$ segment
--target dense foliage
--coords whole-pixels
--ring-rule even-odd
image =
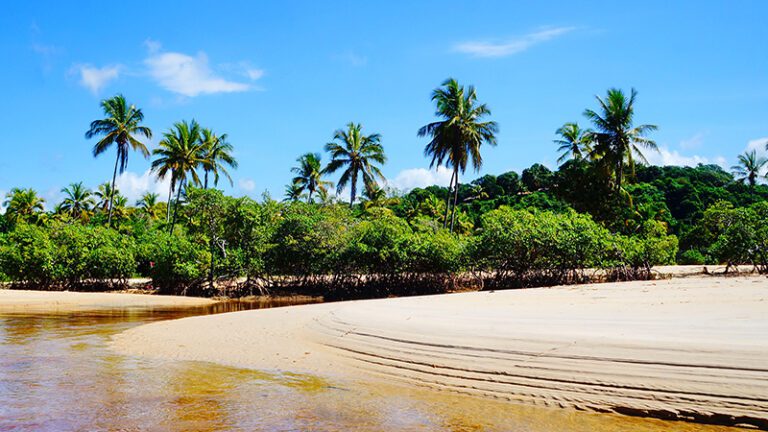
[[[336,132],[325,148],[331,159],[324,167],[321,153],[307,153],[298,158],[292,183],[286,188],[286,202],[229,197],[207,185],[217,186],[220,175],[231,181],[227,168],[238,168],[226,134],[218,135],[194,121],[175,123],[153,151],[152,173],[171,182],[166,203],[148,192],[132,207],[115,187],[115,175],[126,167],[128,150],[150,153],[137,137],[151,138],[151,130],[140,125],[144,114],[119,95],[101,102],[106,118],[92,122],[86,137],[100,137],[93,150],[95,156],[114,146],[118,151],[111,181],[92,192],[77,182],[62,190],[66,198],[49,211],[33,189],[12,189],[3,203],[7,212],[0,216],[0,278],[18,285],[45,288],[86,288],[122,286],[131,277],[148,277],[150,286],[164,293],[207,295],[241,295],[279,290],[346,298],[442,292],[466,287],[494,289],[584,282],[597,277],[609,280],[649,278],[654,264],[751,264],[761,272],[768,272],[768,188],[759,181],[767,160],[753,151],[740,156],[732,175],[716,165],[649,167],[642,152],[656,150],[656,143],[646,136],[657,126],[634,123],[636,93],[611,88],[603,98],[597,96],[597,109],[583,111],[593,129],[583,129],[573,121],[556,130],[560,165],[555,171],[539,163],[521,171],[483,176],[468,183],[459,181],[469,164],[478,171],[482,164],[481,146],[496,145],[497,124],[487,119],[491,109],[478,101],[475,89],[450,79],[433,92],[437,120],[421,128],[417,134],[430,139],[424,150],[432,165],[451,169],[450,187],[431,186],[402,193],[383,188],[381,169],[386,160],[380,134],[363,135],[361,125],[353,122]],[[340,173],[335,189],[351,188],[348,204],[328,192],[334,184],[324,176]],[[362,180],[362,200],[357,192],[358,180]]]
[[[762,270],[768,268],[768,187],[743,185],[718,166],[678,167],[637,167],[636,183],[625,186],[632,202],[610,201],[598,193],[599,183],[567,182],[586,162],[570,162],[553,172],[538,164],[519,175],[512,172],[497,176],[487,175],[460,187],[456,234],[443,227],[448,189],[434,186],[359,204],[351,208],[347,204],[290,202],[227,197],[220,190],[191,188],[182,196],[176,228],[169,234],[169,222],[142,206],[115,212],[115,228],[107,228],[97,209],[89,218],[75,217],[67,210],[46,213],[39,210],[3,218],[0,239],[0,270],[6,279],[29,286],[77,288],[121,285],[128,277],[148,277],[153,286],[166,293],[214,294],[226,288],[231,295],[286,290],[344,298],[440,292],[463,287],[505,288],[582,282],[599,274],[608,279],[647,278],[653,264],[753,264]],[[161,210],[165,203],[153,203]]]

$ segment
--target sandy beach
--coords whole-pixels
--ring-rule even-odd
[[[109,309],[144,308],[161,308],[202,306],[214,303],[210,299],[190,297],[152,295],[136,294],[108,293],[67,292],[55,291],[39,291],[0,289],[0,312],[57,312]]]
[[[122,353],[168,359],[199,360],[241,367],[316,374],[333,379],[381,379],[532,404],[723,424],[768,427],[768,280],[763,277],[692,277],[681,279],[458,294],[323,304],[196,317],[144,325],[115,336],[111,346]]]

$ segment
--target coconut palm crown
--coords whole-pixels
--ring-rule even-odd
[[[445,165],[453,170],[449,188],[453,190],[453,210],[451,214],[451,231],[453,231],[455,213],[458,197],[459,175],[465,172],[469,162],[477,172],[483,165],[481,146],[485,144],[493,146],[497,144],[496,135],[499,126],[493,121],[482,121],[492,113],[486,104],[478,104],[476,89],[472,86],[465,87],[452,78],[443,82],[441,86],[433,91],[432,98],[436,105],[436,115],[440,120],[426,125],[419,129],[418,136],[427,136],[431,138],[424,150],[424,155],[431,158],[430,167]],[[444,226],[447,222],[449,201],[447,201]]]
[[[9,222],[13,224],[24,221],[27,222],[35,222],[38,218],[39,214],[44,211],[44,204],[45,200],[38,196],[36,191],[30,188],[26,189],[14,188],[6,194],[6,200],[2,203],[6,208],[5,215]]]
[[[167,210],[167,221],[171,216],[171,199],[173,192],[177,192],[175,206],[177,210],[182,192],[187,182],[197,185],[201,183],[197,169],[204,165],[203,148],[200,138],[201,129],[199,124],[194,119],[190,122],[183,121],[175,123],[171,129],[163,135],[163,139],[158,143],[158,147],[152,152],[155,157],[151,165],[151,169],[159,178],[163,179],[170,175],[169,196]],[[174,228],[172,222],[170,230]]]
[[[331,154],[332,159],[324,170],[324,173],[333,173],[339,170],[344,169],[337,183],[337,194],[349,185],[350,189],[350,207],[354,204],[357,194],[358,177],[362,176],[364,187],[369,188],[376,184],[377,179],[385,180],[377,164],[383,164],[387,161],[381,142],[380,134],[363,135],[362,126],[358,123],[349,122],[346,130],[340,129],[334,133],[334,142],[326,143],[325,150]]]
[[[213,186],[218,185],[221,173],[226,177],[230,184],[233,184],[232,179],[226,168],[228,166],[234,169],[238,168],[238,163],[232,154],[233,147],[227,140],[227,134],[217,135],[210,129],[205,128],[201,130],[200,138],[202,146],[202,157],[203,161],[202,166],[204,173],[203,187],[207,189],[208,185],[209,173],[213,175]]]
[[[557,160],[558,163],[562,163],[569,159],[580,160],[588,157],[592,152],[592,138],[593,134],[591,130],[583,130],[577,123],[569,122],[558,128],[556,133],[561,137],[553,142],[558,145],[558,152],[561,154]]]
[[[322,180],[323,173],[320,154],[316,153],[306,153],[297,159],[298,165],[290,170],[297,175],[292,179],[292,185],[297,186],[297,190],[300,194],[307,191],[307,202],[312,202],[312,197],[314,193],[321,193],[326,191],[327,187],[332,186],[331,182]]]
[[[95,204],[93,193],[88,188],[84,187],[82,182],[71,184],[61,190],[65,195],[65,197],[59,206],[59,211],[60,211],[69,215],[75,219],[80,219],[86,217]]]
[[[117,147],[116,158],[112,181],[113,194],[117,174],[124,172],[127,167],[129,150],[139,151],[145,158],[149,157],[150,153],[145,144],[141,142],[138,138],[152,139],[152,129],[141,125],[144,118],[142,111],[133,105],[129,105],[123,95],[119,94],[111,98],[103,100],[101,104],[105,118],[91,122],[89,130],[84,135],[88,139],[98,136],[102,138],[93,146],[93,156],[96,157],[108,150],[113,144]],[[111,224],[113,195],[110,198],[108,224]]]
[[[648,124],[634,126],[634,106],[637,95],[637,91],[633,88],[628,99],[621,89],[610,88],[607,92],[605,99],[596,96],[600,109],[596,111],[589,109],[585,110],[584,114],[593,124],[596,130],[594,134],[593,158],[598,159],[614,174],[615,188],[621,190],[624,177],[624,167],[628,166],[633,174],[635,165],[635,157],[644,163],[648,162],[641,150],[646,149],[658,151],[658,147],[653,140],[646,138],[647,133],[657,130],[657,126]]]
[[[768,162],[768,160],[764,157],[758,156],[756,150],[750,150],[738,156],[738,163],[730,168],[737,180],[743,183],[748,183],[751,188],[755,187],[758,178]]]

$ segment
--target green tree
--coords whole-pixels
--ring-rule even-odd
[[[448,79],[438,88],[433,91],[432,99],[436,104],[436,115],[440,120],[426,125],[419,129],[418,137],[430,136],[431,140],[425,147],[424,152],[426,156],[431,157],[430,167],[445,165],[453,170],[449,189],[453,188],[453,209],[451,215],[451,232],[454,226],[456,207],[458,202],[459,174],[464,173],[470,159],[476,172],[481,168],[483,161],[480,149],[483,143],[495,146],[498,127],[495,121],[482,121],[482,119],[492,113],[485,104],[478,104],[474,86],[463,87],[454,79]],[[447,201],[444,224],[447,224],[449,201]]]
[[[299,183],[293,182],[286,186],[284,194],[284,201],[291,202],[296,202],[300,200],[303,196],[303,188]]]
[[[307,198],[307,202],[312,202],[312,195],[317,192],[321,193],[326,191],[328,186],[333,186],[331,182],[322,180],[323,172],[321,165],[321,156],[316,153],[306,153],[297,159],[299,165],[290,170],[297,175],[292,179],[292,184],[298,187],[300,194],[306,191],[308,193]]]
[[[158,148],[153,151],[154,159],[151,166],[153,171],[162,179],[170,174],[169,196],[167,210],[167,220],[171,219],[170,210],[172,193],[176,189],[177,193],[173,218],[170,227],[171,233],[173,230],[181,195],[186,183],[190,178],[193,185],[200,185],[200,179],[196,169],[204,164],[203,149],[200,138],[201,130],[199,124],[193,119],[191,122],[182,121],[175,123],[171,130],[165,133],[163,139],[158,143]]]
[[[561,137],[553,142],[558,144],[558,151],[562,154],[557,160],[558,163],[562,163],[569,159],[582,159],[588,157],[592,152],[591,142],[592,140],[592,131],[581,129],[577,123],[570,122],[557,129],[556,133]]]
[[[536,163],[529,168],[523,170],[522,174],[521,181],[528,191],[533,192],[549,189],[553,184],[554,180],[554,176],[551,170],[550,170],[544,165]]]
[[[145,192],[141,197],[136,203],[136,205],[142,212],[146,217],[153,220],[159,217],[157,209],[158,202],[159,196],[157,193]]]
[[[112,197],[114,193],[116,177],[118,172],[123,173],[127,167],[129,150],[139,151],[146,158],[150,154],[145,144],[136,138],[141,137],[152,139],[152,131],[147,127],[140,125],[144,118],[142,111],[133,105],[129,105],[121,94],[111,98],[103,100],[101,106],[106,117],[102,119],[93,121],[85,135],[87,139],[99,136],[103,137],[94,145],[93,152],[94,158],[106,151],[115,143],[117,152],[112,181],[112,193],[110,197],[108,225],[111,225],[112,215]]]
[[[118,189],[113,190],[112,183],[106,182],[99,185],[97,189],[93,194],[97,201],[95,207],[101,211],[107,212],[109,210],[110,202],[113,194],[117,195],[120,193]]]
[[[330,174],[345,168],[337,184],[337,193],[340,193],[346,185],[350,185],[350,208],[354,204],[357,193],[358,176],[362,175],[364,187],[369,188],[376,183],[376,179],[385,179],[377,164],[384,164],[386,160],[380,134],[363,135],[361,125],[350,122],[347,126],[347,130],[337,130],[334,135],[335,142],[327,143],[324,149],[331,154],[332,159],[323,171]]]
[[[765,157],[758,156],[756,150],[752,150],[738,156],[738,163],[732,166],[731,169],[737,181],[743,182],[747,182],[752,190],[756,186],[757,180],[768,161]]]
[[[87,217],[89,212],[95,204],[93,194],[88,188],[84,187],[82,182],[77,183],[73,183],[61,190],[66,196],[59,206],[60,210],[75,219],[81,219]]]
[[[44,209],[44,199],[38,196],[36,191],[30,188],[26,189],[14,188],[6,194],[6,199],[3,204],[6,208],[5,216],[11,224],[16,224],[20,222],[37,222]]]
[[[221,173],[229,180],[232,185],[232,179],[226,168],[228,166],[236,170],[239,164],[232,154],[233,146],[227,140],[228,136],[225,134],[218,136],[209,128],[202,129],[200,138],[202,142],[202,167],[204,171],[204,180],[203,187],[207,190],[209,173],[213,173],[213,185],[217,186]]]
[[[594,158],[600,160],[603,165],[614,174],[615,182],[614,186],[617,192],[621,190],[624,177],[624,166],[628,166],[634,175],[635,157],[646,163],[648,162],[642,152],[643,148],[659,151],[656,143],[645,137],[648,133],[657,129],[655,125],[645,124],[634,127],[634,106],[637,94],[636,89],[632,89],[628,99],[621,89],[610,88],[605,99],[595,96],[601,108],[599,112],[588,109],[584,111],[584,115],[592,122],[596,129],[594,136]]]

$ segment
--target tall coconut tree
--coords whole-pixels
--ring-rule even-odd
[[[361,124],[350,122],[346,130],[340,129],[334,133],[334,142],[326,143],[325,150],[330,153],[332,159],[323,172],[331,174],[341,169],[344,169],[337,183],[337,194],[349,185],[350,189],[350,207],[354,205],[357,194],[358,178],[362,176],[363,185],[367,188],[376,183],[377,179],[385,180],[377,164],[384,164],[386,160],[380,134],[363,135]]]
[[[300,193],[307,192],[307,202],[312,202],[312,197],[316,192],[327,191],[327,187],[332,186],[332,182],[322,180],[323,172],[320,153],[306,153],[297,159],[298,165],[290,170],[297,175],[291,180],[294,185],[298,186]]]
[[[578,160],[588,157],[592,152],[591,144],[592,138],[592,131],[581,129],[577,123],[570,122],[555,130],[560,137],[553,142],[558,145],[558,151],[562,154],[557,160],[558,163],[564,163],[568,158]]]
[[[125,172],[128,162],[129,150],[139,151],[145,158],[149,157],[150,153],[145,144],[139,140],[140,138],[151,139],[152,135],[151,129],[141,125],[144,118],[142,111],[131,104],[129,105],[123,95],[119,94],[111,98],[103,100],[101,104],[105,118],[93,121],[85,135],[88,140],[98,136],[102,138],[93,146],[94,158],[105,152],[114,145],[116,149],[116,157],[112,180],[112,194],[110,195],[109,206],[108,225],[111,225],[112,215],[112,204],[117,174]]]
[[[646,138],[647,134],[656,130],[658,126],[647,124],[634,126],[634,106],[637,95],[637,91],[633,88],[628,99],[621,89],[608,89],[605,99],[596,96],[599,106],[599,112],[588,109],[584,112],[585,117],[591,121],[595,128],[593,154],[605,164],[609,170],[613,171],[616,191],[621,191],[624,177],[624,169],[626,165],[634,174],[635,158],[647,164],[647,161],[642,150],[647,149],[658,151],[658,147],[653,140]]]
[[[26,189],[14,188],[6,194],[6,198],[3,204],[6,207],[5,216],[8,221],[13,224],[23,221],[29,222],[36,221],[41,213],[44,211],[44,204],[45,200],[38,196],[36,191],[30,188]]]
[[[158,148],[152,151],[155,158],[152,162],[151,169],[159,178],[163,179],[170,175],[169,197],[167,208],[167,220],[171,221],[170,229],[172,233],[181,195],[187,182],[191,181],[195,186],[201,184],[197,169],[203,165],[203,147],[200,139],[201,129],[196,120],[190,122],[183,121],[175,123],[171,129],[163,135],[163,139],[158,144]],[[175,189],[177,193],[174,206],[173,219],[171,220],[171,198]]]
[[[84,187],[82,182],[77,183],[73,183],[61,190],[65,197],[59,206],[59,211],[68,214],[74,219],[81,219],[87,216],[95,204],[93,193],[88,188]]]
[[[141,197],[136,203],[136,205],[147,218],[152,219],[158,219],[158,214],[157,207],[159,196],[157,193],[145,192]]]
[[[768,160],[764,157],[758,156],[756,150],[750,150],[738,156],[738,163],[730,168],[737,180],[743,183],[748,183],[751,189],[755,187],[758,178],[768,162]]]
[[[213,175],[213,183],[215,187],[218,183],[222,173],[232,185],[232,179],[226,167],[237,169],[238,163],[232,154],[233,147],[227,140],[227,134],[217,135],[210,129],[204,128],[201,132],[202,155],[203,161],[202,167],[204,172],[204,179],[203,186],[206,190],[208,186],[209,173]]]
[[[458,201],[459,176],[464,173],[469,162],[477,172],[482,166],[481,146],[485,144],[493,146],[497,145],[496,136],[498,125],[493,121],[482,121],[491,114],[490,109],[484,104],[478,104],[476,91],[473,86],[463,87],[456,80],[451,78],[443,82],[441,86],[433,91],[432,98],[436,105],[436,115],[440,120],[427,124],[418,130],[419,137],[428,136],[432,139],[425,147],[424,152],[427,157],[431,157],[430,168],[443,165],[452,170],[444,222],[444,227],[447,223],[451,191],[453,189],[453,200],[450,229],[454,228],[456,208]]]

